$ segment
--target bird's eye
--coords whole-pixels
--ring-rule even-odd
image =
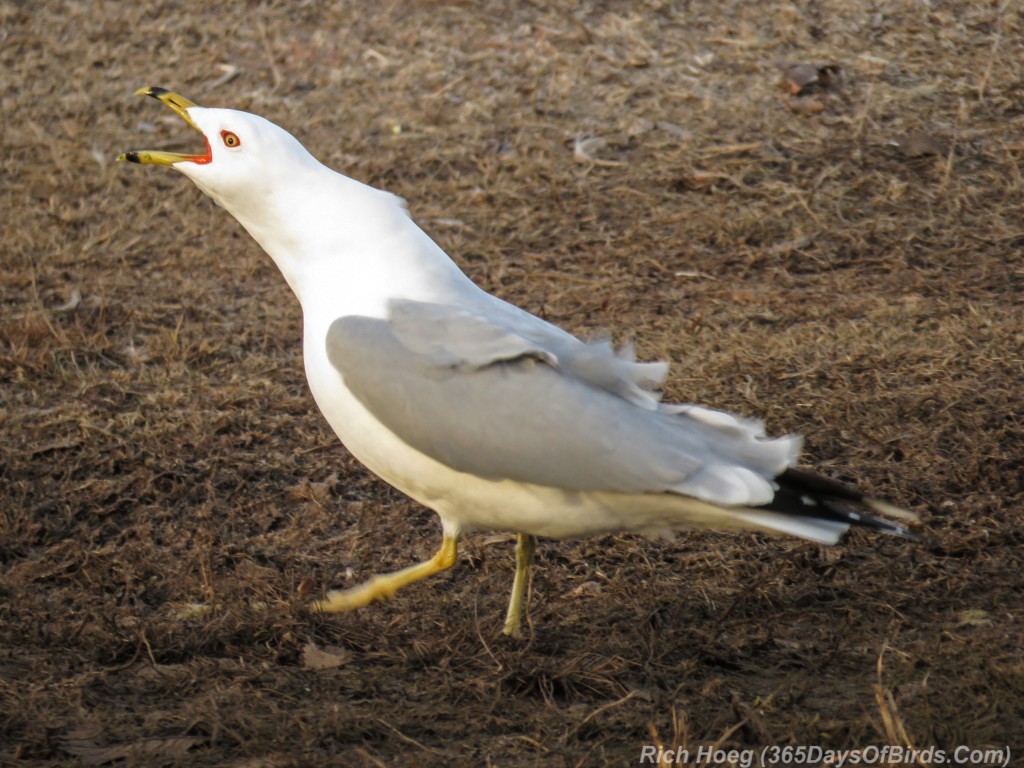
[[[226,147],[233,148],[240,146],[240,139],[236,134],[225,129],[221,134],[223,142]]]

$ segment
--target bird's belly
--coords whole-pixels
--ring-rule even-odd
[[[326,360],[318,361],[306,357],[306,373],[314,399],[329,424],[351,453],[377,475],[400,490],[418,499],[423,495],[432,496],[437,482],[432,479],[435,474],[425,463],[430,460],[403,442],[379,422],[347,388],[342,377]]]

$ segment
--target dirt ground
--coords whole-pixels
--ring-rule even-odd
[[[1024,765],[1024,531],[1024,300],[1024,16],[1017,2],[858,0],[739,2],[336,3],[141,4],[85,2],[2,3],[2,293],[0,303],[0,766],[587,766],[639,764],[643,747],[760,746],[1007,748]],[[270,261],[233,220],[172,170],[113,162],[125,149],[198,149],[198,137],[159,103],[131,95],[148,84],[169,87],[202,104],[254,110],[287,128],[331,167],[406,197],[415,218],[481,286],[586,337],[604,330],[674,364],[666,395],[766,418],[771,432],[806,435],[805,464],[918,512],[924,543],[854,532],[837,548],[763,535],[696,532],[666,543],[628,536],[540,544],[526,640],[516,643],[499,634],[514,566],[511,537],[471,534],[453,571],[350,615],[315,616],[302,609],[308,597],[430,556],[441,538],[436,517],[371,476],[345,452],[313,405],[302,374],[299,307]]]

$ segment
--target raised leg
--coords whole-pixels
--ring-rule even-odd
[[[511,596],[504,626],[503,633],[517,639],[522,636],[521,623],[526,592],[529,583],[531,566],[533,561],[536,543],[536,539],[532,535],[519,533],[517,538],[516,555],[516,569]]]
[[[329,592],[324,600],[315,601],[309,606],[312,610],[322,612],[344,612],[367,605],[375,601],[391,597],[398,589],[452,567],[457,558],[457,538],[445,536],[440,549],[431,559],[392,573],[376,575],[358,586],[348,589]]]

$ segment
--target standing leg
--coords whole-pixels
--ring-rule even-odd
[[[504,626],[503,633],[517,639],[522,637],[521,622],[526,592],[530,577],[530,572],[535,550],[536,540],[532,535],[519,533],[517,538],[516,555],[516,569],[512,591]]]

